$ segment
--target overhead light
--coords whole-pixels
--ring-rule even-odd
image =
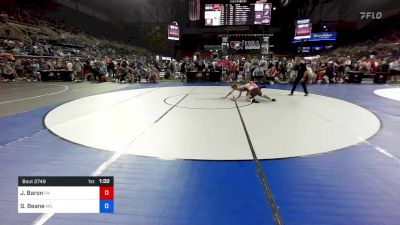
[[[273,7],[273,10],[276,10],[276,7]]]
[[[284,7],[288,6],[290,2],[290,0],[280,0],[281,5]]]

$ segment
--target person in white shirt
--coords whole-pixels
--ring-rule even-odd
[[[247,59],[243,66],[244,79],[247,81],[250,81],[251,79],[251,64]]]
[[[73,66],[72,62],[68,61],[67,62],[67,70],[72,72],[73,70]]]
[[[72,81],[74,80],[75,76],[73,72],[74,72],[73,67],[73,65],[71,61],[67,61],[67,65],[66,63],[67,69],[68,71]]]
[[[313,65],[307,64],[306,69],[307,67],[308,79],[308,84],[311,84],[316,82],[316,74],[313,69],[312,66]]]
[[[289,61],[287,66],[289,77],[289,81],[295,80],[293,79],[296,77],[297,73],[297,71],[293,69],[295,65],[294,66],[294,61],[292,60],[290,61]]]

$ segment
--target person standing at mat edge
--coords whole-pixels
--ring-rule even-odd
[[[299,57],[296,57],[295,61],[295,65],[293,69],[297,71],[297,74],[291,91],[289,95],[293,95],[294,92],[299,82],[302,86],[306,97],[307,95],[308,97],[308,93],[306,85],[306,79],[308,75],[306,65],[304,61]]]

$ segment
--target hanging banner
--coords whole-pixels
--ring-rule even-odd
[[[296,25],[295,31],[295,35],[294,39],[297,40],[302,39],[306,39],[311,37],[312,25],[310,22],[310,19],[306,19],[304,20],[297,20]]]
[[[229,45],[231,49],[238,50],[259,50],[261,49],[261,45],[259,40],[246,40],[238,41],[234,40],[236,41],[230,41],[230,45]]]
[[[196,21],[200,20],[200,0],[189,0],[189,17],[190,21]]]
[[[179,26],[175,25],[169,25],[168,28],[168,39],[171,40],[179,40],[180,34]]]
[[[268,54],[269,52],[269,46],[270,48],[269,41],[269,37],[263,37],[263,41],[261,47],[261,53],[264,54]]]

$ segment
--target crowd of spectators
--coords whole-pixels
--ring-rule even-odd
[[[247,81],[251,80],[262,81],[271,83],[278,82],[291,82],[296,76],[296,71],[293,70],[294,64],[294,59],[280,58],[272,59],[256,58],[241,58],[237,56],[232,56],[224,59],[212,60],[198,60],[196,61],[187,59],[180,62],[176,70],[184,74],[188,72],[206,72],[221,71],[223,81]],[[309,76],[308,83],[344,83],[349,71],[366,74],[374,74],[378,72],[387,73],[391,82],[399,82],[400,72],[400,57],[394,57],[378,58],[373,55],[358,58],[351,56],[342,56],[338,57],[326,56],[304,57],[303,59],[307,66]]]
[[[103,51],[96,48],[85,48],[79,49],[72,47],[59,46],[48,43],[36,43],[32,44],[23,43],[17,40],[4,39],[0,41],[0,73],[4,79],[14,81],[17,79],[25,79],[29,81],[39,81],[43,71],[50,71],[50,76],[52,76],[58,71],[66,70],[70,72],[72,80],[80,81],[83,80],[92,80],[100,82],[104,81],[105,77],[120,82],[129,82],[140,81],[139,76],[153,82],[157,82],[159,78],[158,64],[153,57],[130,54],[119,54],[112,50],[107,51]]]
[[[43,25],[61,34],[57,41],[44,38],[35,38],[29,37],[29,42],[10,37],[8,31],[6,37],[0,37],[0,73],[4,80],[13,81],[17,79],[25,79],[29,81],[40,81],[42,72],[47,71],[51,77],[58,71],[68,71],[72,80],[79,81],[88,80],[100,82],[111,80],[118,82],[140,82],[143,78],[150,82],[157,82],[160,78],[160,70],[162,70],[165,77],[172,77],[178,73],[183,81],[188,72],[220,72],[224,81],[242,81],[255,80],[273,83],[278,82],[291,82],[296,75],[293,69],[294,63],[293,59],[281,57],[272,59],[252,57],[248,58],[236,55],[227,56],[222,59],[199,59],[195,60],[187,58],[178,62],[173,60],[169,62],[161,62],[149,54],[125,53],[111,45],[108,45],[87,37],[95,42],[81,46],[64,36],[74,36],[80,30],[55,21],[38,19],[33,14],[20,12],[15,15],[0,14],[0,28],[5,24],[12,22],[35,26]],[[395,32],[375,44],[368,43],[338,48],[326,55],[304,58],[309,76],[308,83],[344,83],[348,72],[353,71],[367,73],[385,72],[390,74],[390,81],[399,83],[400,71],[400,61],[399,54],[393,53],[392,45],[400,41],[400,34]],[[377,51],[362,52],[366,47]],[[30,32],[25,32],[27,36]]]
[[[106,79],[118,82],[140,82],[143,78],[150,82],[157,82],[160,77],[160,69],[166,72],[164,76],[170,77],[179,72],[183,81],[187,72],[210,72],[217,71],[221,73],[223,81],[262,80],[272,83],[277,82],[291,82],[296,75],[293,66],[293,59],[281,58],[272,59],[256,58],[241,58],[237,56],[227,57],[223,59],[209,60],[196,60],[186,59],[179,62],[173,61],[166,63],[162,63],[151,57],[132,55],[104,54],[94,48],[76,49],[70,47],[56,46],[48,44],[40,44],[29,46],[17,40],[1,40],[0,49],[4,50],[1,57],[0,66],[0,72],[5,80],[25,79],[29,81],[40,81],[41,71],[49,71],[54,73],[59,70],[66,70],[70,72],[72,80],[80,81],[87,80],[102,82]],[[309,83],[344,83],[348,71],[355,71],[365,73],[388,72],[391,81],[398,82],[400,75],[400,57],[391,57],[379,58],[373,55],[357,58],[353,56],[345,56],[335,57],[328,55],[304,58],[309,74]],[[17,57],[12,53],[19,52],[24,52],[28,50],[29,57]]]
[[[0,71],[5,81],[25,80],[30,81],[40,81],[42,73],[47,72],[51,78],[61,71],[67,71],[70,76],[68,80],[81,81],[85,80],[90,81],[103,82],[109,80],[116,82],[140,82],[145,78],[147,82],[158,82],[159,78],[159,71],[154,61],[148,58],[142,57],[126,56],[123,58],[113,59],[106,56],[102,57],[92,57],[87,59],[73,58],[21,58],[11,59],[1,62]]]
[[[100,82],[107,80],[112,80],[116,82],[141,82],[140,78],[145,79],[150,82],[157,82],[159,78],[159,71],[160,63],[156,61],[154,56],[144,50],[122,44],[94,38],[87,35],[67,24],[60,23],[49,19],[43,19],[37,11],[17,11],[12,14],[0,12],[0,76],[6,81],[24,80],[31,81],[40,81],[42,73],[46,72],[50,77],[54,77],[60,71],[65,71],[69,72],[71,80],[79,81],[88,80]],[[57,33],[58,36],[51,38],[41,33],[41,28],[44,30],[51,30]],[[83,38],[88,42],[82,43],[78,36]],[[16,37],[15,33],[24,35]],[[29,30],[34,27],[34,31]]]

